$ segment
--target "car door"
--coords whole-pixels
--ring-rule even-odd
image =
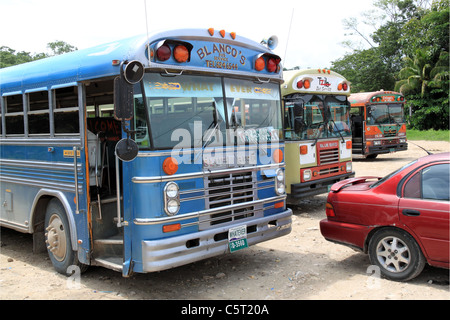
[[[433,163],[421,168],[407,179],[405,181],[402,187],[401,197],[399,201],[399,219],[411,230],[421,243],[424,249],[424,254],[431,260],[438,262],[449,263],[449,214],[450,210],[449,195],[449,172],[450,164],[446,162]]]

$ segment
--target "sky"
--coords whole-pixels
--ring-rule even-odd
[[[361,19],[361,13],[373,8],[373,0],[228,0],[224,1],[210,0],[89,0],[0,0],[0,46],[7,46],[14,50],[35,53],[48,52],[47,43],[60,40],[81,49],[141,34],[145,34],[149,31],[184,28],[223,29],[257,41],[267,39],[273,35],[278,37],[279,43],[274,52],[280,56],[284,67],[291,68],[298,66],[302,68],[329,68],[332,62],[342,57],[350,50],[340,43],[349,38],[343,26],[343,19],[353,17]]]

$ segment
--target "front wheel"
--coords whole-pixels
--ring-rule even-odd
[[[48,204],[45,217],[45,240],[49,256],[56,271],[63,274],[67,274],[68,268],[71,266],[83,267],[78,261],[77,252],[72,249],[72,241],[71,241],[69,224],[65,210],[61,203],[57,199],[53,199]]]
[[[379,230],[372,238],[369,243],[368,251],[371,263],[380,267],[381,274],[386,278],[397,281],[407,281],[419,275],[422,271],[425,265],[425,259],[417,243],[411,235],[404,231],[399,229],[388,228]]]

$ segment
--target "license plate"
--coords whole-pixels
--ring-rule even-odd
[[[248,247],[246,225],[242,225],[244,226],[240,226],[234,227],[229,229],[228,236],[230,252],[234,252],[241,249],[246,248]]]

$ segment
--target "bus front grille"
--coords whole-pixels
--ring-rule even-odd
[[[207,209],[217,209],[217,213],[213,213],[200,218],[200,230],[204,230],[214,226],[235,222],[239,220],[244,221],[253,217],[260,211],[262,212],[262,208],[258,208],[251,203],[257,199],[256,172],[249,171],[247,172],[234,173],[215,175],[213,174],[205,178],[205,185],[206,201],[205,205]]]
[[[339,150],[338,148],[335,148],[331,149],[325,149],[319,150],[319,156],[320,164],[323,165],[335,163],[339,162]]]

